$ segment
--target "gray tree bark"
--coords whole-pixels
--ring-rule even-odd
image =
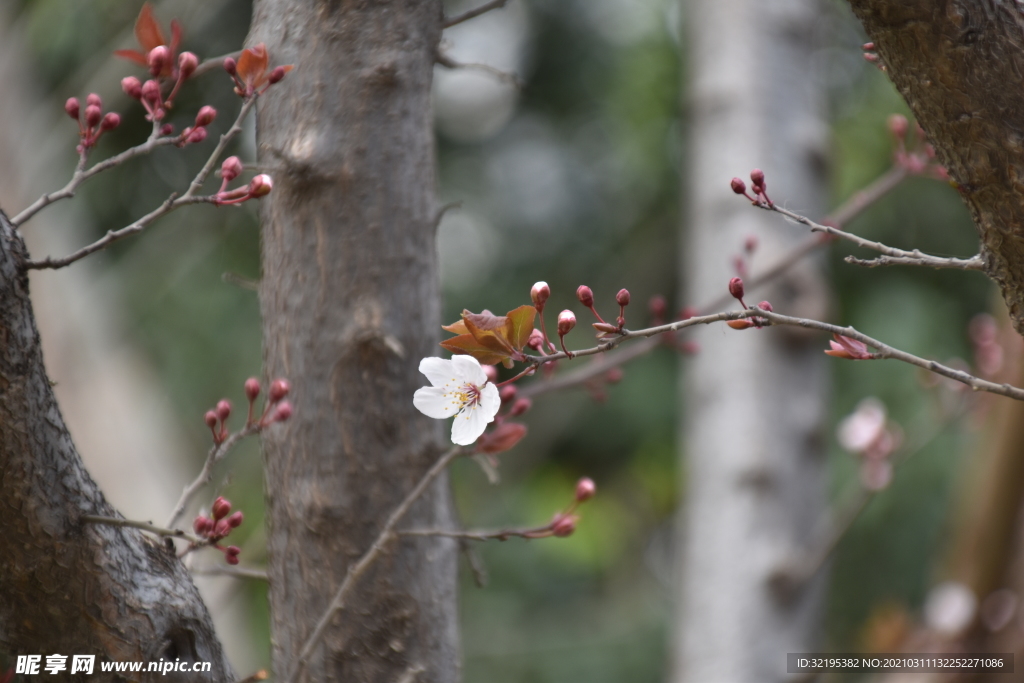
[[[280,677],[294,672],[299,652],[352,563],[369,547],[386,518],[441,453],[441,425],[415,411],[411,396],[425,381],[416,369],[421,358],[438,354],[440,315],[435,233],[435,167],[430,90],[435,51],[441,33],[442,9],[439,1],[318,3],[295,0],[258,0],[250,42],[265,42],[274,63],[295,63],[297,68],[258,105],[258,145],[261,164],[273,168],[274,191],[262,205],[263,274],[260,295],[264,323],[265,367],[269,377],[289,377],[294,387],[295,415],[287,425],[264,436],[274,667]],[[360,580],[357,594],[334,620],[307,664],[308,681],[392,682],[415,673],[417,681],[454,682],[459,676],[456,600],[456,545],[449,540],[402,540]],[[446,481],[439,481],[417,505],[404,523],[410,526],[447,527],[453,522]]]
[[[787,594],[773,588],[773,579],[797,560],[825,510],[822,429],[825,412],[827,377],[819,338],[810,343],[801,333],[779,329],[737,331],[717,326],[695,331],[701,350],[688,364],[683,379],[684,416],[681,437],[685,493],[677,556],[679,583],[673,680],[682,683],[785,681],[785,652],[812,651],[821,611],[823,581],[819,578]],[[823,151],[827,130],[821,117],[822,93],[809,69],[821,16],[816,0],[697,0],[683,4],[687,34],[691,123],[684,240],[685,302],[698,305],[721,296],[733,275],[731,257],[742,252],[745,237],[755,235],[759,241],[752,272],[774,262],[805,233],[768,212],[757,211],[730,191],[729,180],[760,166],[766,173],[768,194],[817,217],[823,205]],[[825,314],[826,288],[816,266],[807,261],[764,292],[747,292],[748,306],[767,298],[779,312],[818,318]]]

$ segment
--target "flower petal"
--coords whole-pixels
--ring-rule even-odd
[[[458,445],[471,445],[484,431],[488,423],[493,420],[493,415],[489,417],[480,404],[466,409],[455,418],[452,427],[452,442]]]
[[[444,387],[447,385],[461,382],[458,378],[456,369],[453,365],[452,361],[437,357],[428,357],[421,360],[419,367],[419,371],[426,376],[433,387]]]
[[[500,392],[494,384],[489,383],[482,387],[479,405],[479,409],[483,412],[487,419],[487,424],[493,420],[501,405]]]
[[[467,355],[455,355],[450,361],[456,377],[462,382],[467,382],[478,387],[483,387],[488,381],[486,374],[483,370],[479,361],[474,357]]]
[[[460,407],[452,401],[444,389],[437,387],[420,387],[412,397],[412,404],[423,414],[436,420],[442,420],[455,414]]]

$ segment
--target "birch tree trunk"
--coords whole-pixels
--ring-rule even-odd
[[[823,580],[817,579],[787,595],[772,588],[772,578],[799,558],[824,511],[823,425],[827,380],[819,338],[810,343],[801,333],[777,329],[736,331],[718,325],[695,332],[701,349],[683,375],[684,423],[681,439],[685,488],[678,554],[679,594],[673,680],[680,683],[784,681],[786,652],[812,651],[821,611]],[[821,117],[822,95],[810,70],[820,16],[816,0],[698,0],[684,4],[689,46],[690,164],[684,192],[687,211],[683,261],[687,303],[699,304],[720,297],[733,275],[732,256],[742,252],[745,237],[755,235],[759,242],[752,270],[769,266],[805,234],[770,213],[758,211],[732,193],[728,182],[758,166],[766,172],[768,194],[807,214],[820,217],[823,204],[823,148],[827,131]],[[825,286],[816,266],[806,262],[768,290],[746,293],[748,306],[767,298],[777,311],[818,318],[825,314]]]
[[[295,415],[286,427],[264,438],[274,668],[278,676],[287,677],[297,664],[299,652],[352,563],[368,548],[387,517],[441,453],[441,425],[415,411],[411,396],[425,381],[416,368],[421,357],[438,355],[439,291],[435,242],[435,159],[430,102],[432,70],[442,22],[441,2],[314,3],[297,0],[258,0],[250,42],[266,42],[275,63],[295,63],[296,69],[259,104],[258,141],[260,163],[273,169],[274,191],[262,205],[263,274],[260,292],[267,374],[292,380]],[[375,564],[307,662],[308,681],[374,681],[456,682],[459,673],[456,601],[456,545],[450,541],[426,538],[393,542],[390,553]],[[452,518],[446,481],[439,481],[406,517],[407,526],[450,527]]]

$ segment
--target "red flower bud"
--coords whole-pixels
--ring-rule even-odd
[[[111,111],[104,116],[101,122],[101,129],[104,131],[109,131],[115,129],[120,125],[121,121],[120,115]]]
[[[221,167],[221,177],[228,182],[238,177],[243,172],[243,166],[240,160],[237,156],[231,156],[224,160]]]
[[[150,79],[143,84],[141,91],[142,97],[153,105],[158,106],[162,104],[162,96],[159,84],[157,81]]]
[[[616,297],[616,301],[619,306],[627,306],[630,302],[630,294],[627,289],[623,288],[617,293]]]
[[[212,429],[216,426],[218,419],[216,412],[212,410],[205,412],[204,420],[207,425]]]
[[[147,61],[151,75],[157,77],[161,74],[171,57],[170,51],[168,47],[163,45],[159,45],[151,50],[147,57]]]
[[[225,550],[225,560],[228,564],[235,565],[239,564],[239,560],[240,550],[237,546],[228,546]]]
[[[243,523],[244,517],[243,513],[240,511],[236,511],[227,517],[226,521],[231,528],[237,528]]]
[[[193,528],[196,533],[200,535],[206,535],[213,525],[213,521],[206,517],[201,515],[199,515],[194,519]]]
[[[272,189],[272,180],[270,176],[266,174],[260,174],[253,178],[249,185],[249,195],[254,198],[258,198],[268,195]]]
[[[761,309],[769,312],[773,312],[773,308],[769,301],[763,301],[756,305]]]
[[[506,403],[515,399],[517,394],[517,388],[511,384],[500,389],[499,396],[502,403]]]
[[[738,177],[734,177],[731,181],[730,185],[735,194],[742,195],[746,193],[746,185],[744,181]]]
[[[728,326],[734,329],[741,330],[756,326],[751,321],[744,319],[739,320],[735,320],[727,321]]]
[[[100,107],[95,105],[88,105],[85,110],[85,119],[86,125],[90,128],[94,128],[99,125],[102,118],[102,111]]]
[[[575,496],[577,502],[584,502],[593,497],[596,493],[596,487],[594,482],[590,478],[584,477],[579,480],[576,487]]]
[[[258,379],[254,377],[247,379],[244,385],[244,390],[247,397],[250,402],[254,401],[258,396],[261,390],[261,387]]]
[[[141,99],[142,95],[142,85],[139,79],[133,76],[129,76],[121,79],[121,86],[123,91],[130,97],[137,100]]]
[[[888,117],[887,125],[890,132],[895,138],[902,140],[904,139],[909,129],[909,124],[907,119],[905,116],[898,114],[893,114]]]
[[[230,534],[231,528],[225,519],[221,519],[215,523],[212,532],[212,536],[219,538],[222,538]]]
[[[238,556],[233,554],[225,554],[225,560],[228,564],[233,565],[237,565],[240,561]]]
[[[510,416],[519,416],[527,412],[532,407],[532,403],[531,399],[523,397],[524,398],[518,398],[513,405],[510,411]]]
[[[278,66],[272,70],[268,77],[268,84],[275,84],[281,81],[285,77],[287,70],[282,66]]]
[[[750,175],[754,190],[759,192],[764,190],[765,186],[765,175],[761,169],[756,168],[752,170]]]
[[[172,124],[163,124],[160,129],[160,136],[168,136],[173,134],[174,128]]]
[[[197,68],[199,63],[196,55],[190,52],[184,52],[180,54],[178,61],[179,73],[180,79],[184,80],[191,76]]]
[[[231,503],[223,497],[217,497],[212,506],[212,513],[215,520],[221,520],[231,513]]]
[[[196,144],[200,143],[206,139],[207,135],[207,129],[204,127],[195,127],[188,135],[186,141],[187,143]]]
[[[737,299],[741,299],[744,295],[744,285],[742,279],[738,277],[734,277],[729,281],[728,290],[730,295]]]
[[[287,380],[278,378],[272,381],[270,385],[269,396],[271,403],[276,403],[285,397],[290,393],[290,384]]]
[[[552,523],[551,528],[554,536],[559,537],[566,537],[571,535],[575,530],[578,517],[574,515],[565,515],[558,513]]]
[[[64,107],[67,114],[73,119],[77,121],[79,119],[80,111],[80,107],[79,100],[74,97],[70,97],[66,102]]]
[[[222,421],[226,421],[231,414],[232,406],[230,402],[226,399],[223,399],[218,402],[215,409],[217,417]]]
[[[660,295],[655,295],[650,299],[648,305],[651,316],[657,319],[663,319],[667,313],[667,304],[665,298]]]
[[[581,285],[576,292],[577,299],[586,307],[589,308],[593,307],[594,301],[592,289],[585,285]]]
[[[539,350],[543,347],[544,341],[544,336],[540,329],[534,329],[531,333],[527,343],[528,347],[534,350]]]
[[[101,98],[98,94],[94,93],[90,93],[86,99],[86,104],[99,107],[102,109],[102,102]]]
[[[228,56],[224,61],[223,66],[224,70],[230,75],[235,76],[237,72],[237,64],[236,60]]]
[[[195,125],[197,128],[206,126],[213,122],[217,113],[216,109],[209,105],[205,105],[198,111],[195,121]]]
[[[565,309],[558,316],[557,328],[560,336],[562,336],[566,334],[574,328],[576,324],[576,318],[574,314],[571,310]]]
[[[531,299],[535,306],[542,307],[550,296],[551,292],[550,288],[547,283],[543,281],[536,282],[531,289]]]

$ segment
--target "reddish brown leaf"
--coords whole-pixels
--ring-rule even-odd
[[[464,322],[460,319],[454,323],[442,327],[442,329],[451,332],[455,334],[469,334],[469,331]]]
[[[457,354],[462,354],[471,355],[483,364],[488,364],[492,365],[503,361],[507,358],[507,354],[496,352],[482,345],[470,334],[464,334],[439,342],[442,347]]]
[[[114,51],[114,55],[134,62],[142,66],[147,66],[147,57],[139,51],[127,49],[123,49]]]
[[[531,305],[523,305],[509,312],[506,316],[511,325],[510,333],[508,339],[514,349],[521,351],[525,347],[534,328],[534,323],[537,311],[535,307]]]
[[[244,49],[241,54],[237,63],[237,74],[240,80],[251,89],[257,88],[265,82],[267,78],[266,74],[269,58],[265,44],[260,43],[250,48]]]
[[[509,320],[504,316],[495,316],[488,311],[478,314],[474,314],[465,309],[463,313],[463,320],[469,332],[479,344],[505,356],[511,356],[515,350],[508,340]]]
[[[476,442],[476,453],[497,454],[511,449],[526,435],[527,429],[525,425],[509,422],[504,422],[492,430],[485,432]]]
[[[154,18],[151,5],[148,2],[143,5],[134,28],[136,37],[143,50],[147,54],[154,48],[161,45],[167,45],[167,41],[159,25]]]

